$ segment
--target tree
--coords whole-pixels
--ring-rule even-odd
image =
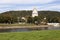
[[[28,17],[27,19],[27,23],[33,23],[33,18],[32,17]]]
[[[36,15],[33,19],[33,23],[37,24],[37,26],[40,22],[40,18],[37,16]]]

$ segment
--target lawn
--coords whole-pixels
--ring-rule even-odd
[[[2,27],[9,26],[36,26],[33,24],[0,24],[0,26],[4,26]]]
[[[0,40],[60,40],[60,30],[43,30],[41,31],[36,31],[24,32],[12,32],[4,33],[0,33]]]

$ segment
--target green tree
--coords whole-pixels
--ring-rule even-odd
[[[27,19],[27,23],[33,23],[33,18],[32,17],[28,17]]]

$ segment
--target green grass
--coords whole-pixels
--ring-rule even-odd
[[[37,31],[25,32],[16,32],[4,33],[0,33],[0,40],[60,40],[60,30],[44,30],[46,31],[42,30],[44,31]]]
[[[0,26],[4,26],[2,27],[9,26],[36,26],[33,24],[0,24]]]

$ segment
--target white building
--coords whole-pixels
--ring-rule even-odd
[[[56,26],[54,27],[59,27],[60,25],[60,23],[46,23],[49,25]]]
[[[32,12],[32,17],[38,16],[38,12],[36,8],[34,8]]]

